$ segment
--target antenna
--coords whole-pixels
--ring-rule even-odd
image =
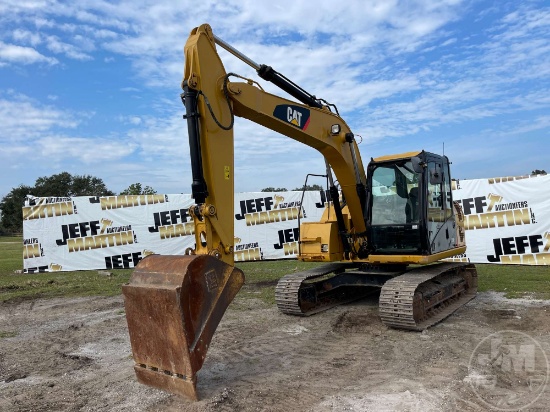
[[[443,156],[445,156],[445,142],[443,141],[442,145],[443,143]]]

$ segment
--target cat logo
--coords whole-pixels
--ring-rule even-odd
[[[237,244],[241,243],[242,239],[238,237],[234,237],[234,243]]]
[[[54,263],[52,263],[49,265],[49,269],[52,271],[61,271],[62,269],[62,265]]]
[[[310,120],[310,111],[306,108],[294,105],[279,105],[274,108],[273,116],[278,119],[288,123],[302,130],[306,130],[309,124]]]
[[[275,199],[274,208],[278,208],[277,207],[279,203],[284,201],[285,198],[283,196],[279,195],[275,195],[274,198]]]

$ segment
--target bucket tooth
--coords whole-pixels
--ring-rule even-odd
[[[154,387],[187,398],[194,401],[198,401],[198,396],[196,386],[196,376],[189,378],[182,375],[178,376],[168,371],[153,370],[144,365],[143,366],[135,365],[134,370],[139,383]]]
[[[210,255],[174,256],[151,255],[141,261],[136,267],[128,284],[122,287],[123,291],[126,315],[135,366],[134,369],[139,382],[183,396],[193,400],[198,400],[196,386],[196,373],[201,369],[213,335],[224,313],[244,282],[244,275],[242,271]]]

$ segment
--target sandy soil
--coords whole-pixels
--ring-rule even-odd
[[[536,398],[529,390],[529,363],[507,372],[501,365],[496,387],[482,393],[472,387],[472,379],[488,371],[473,370],[470,360],[477,346],[492,333],[504,330],[520,331],[535,339],[546,355],[550,358],[550,301],[508,300],[495,293],[483,293],[442,323],[422,333],[391,330],[382,325],[377,317],[377,297],[342,306],[308,318],[297,318],[280,314],[276,308],[252,299],[236,298],[221,323],[211,345],[208,358],[197,378],[201,400],[194,403],[139,384],[135,380],[122,298],[73,298],[27,301],[0,306],[0,332],[11,332],[15,336],[0,338],[0,410],[6,411],[390,411],[484,410],[495,404],[502,409],[518,409]],[[550,389],[546,388],[534,403],[529,405],[529,410],[546,410],[550,404]],[[536,373],[547,372],[539,354],[536,358]]]

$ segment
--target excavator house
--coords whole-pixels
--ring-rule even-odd
[[[321,221],[304,223],[300,225],[299,260],[326,263],[312,269],[287,275],[279,280],[275,292],[277,305],[282,314],[307,316],[340,304],[364,297],[376,288],[380,289],[379,310],[381,321],[393,329],[422,330],[442,320],[475,296],[477,288],[477,272],[473,264],[439,262],[443,259],[464,253],[466,249],[461,208],[452,200],[450,168],[448,158],[421,150],[371,159],[365,170],[354,135],[333,104],[315,97],[269,66],[258,64],[214,35],[209,25],[205,24],[192,30],[185,46],[185,70],[182,84],[191,159],[193,205],[189,211],[194,223],[195,246],[176,256],[149,255],[138,264],[123,292],[136,375],[141,383],[197,400],[197,372],[201,369],[213,335],[228,306],[244,283],[244,273],[234,266],[234,161],[233,132],[234,116],[246,118],[319,151],[325,160],[328,199]],[[291,100],[265,92],[258,82],[225,71],[216,47],[221,47],[254,68],[261,79],[271,82],[297,100]]]

